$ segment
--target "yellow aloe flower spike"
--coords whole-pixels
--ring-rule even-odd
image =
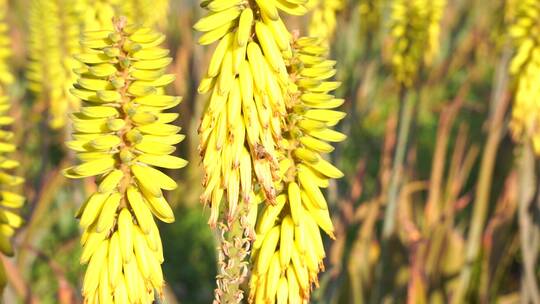
[[[169,0],[127,0],[119,2],[119,8],[121,13],[127,16],[128,20],[134,20],[146,26],[150,27],[159,26],[162,30],[166,25],[167,17],[169,9]]]
[[[111,30],[113,26],[112,21],[113,17],[117,15],[117,13],[115,9],[117,0],[81,0],[84,1],[83,22],[83,26],[85,31],[90,31],[103,29],[107,29]]]
[[[538,1],[528,0],[522,0],[517,6],[516,14],[514,23],[510,28],[510,34],[514,40],[517,50],[511,62],[510,71],[516,79],[517,83],[514,102],[512,110],[512,118],[510,124],[510,129],[513,136],[517,141],[531,140],[536,154],[540,156],[540,66],[539,62],[540,58],[540,44],[537,42],[540,37],[540,22],[536,15],[540,13],[540,6]]]
[[[361,36],[365,37],[369,34],[379,29],[381,21],[382,16],[383,4],[383,0],[360,0],[358,7],[360,27]]]
[[[15,80],[9,69],[8,60],[11,55],[10,42],[7,24],[5,23],[5,19],[7,12],[7,0],[0,0],[0,254],[8,256],[12,256],[14,253],[10,240],[16,229],[22,225],[23,221],[17,212],[23,205],[25,201],[24,197],[16,193],[15,188],[23,183],[23,178],[16,176],[11,173],[20,165],[17,161],[10,158],[10,154],[16,149],[15,145],[12,143],[13,133],[8,130],[14,119],[8,114],[11,106],[8,91],[8,86]],[[5,270],[2,263],[0,263],[0,297],[6,282]]]
[[[330,128],[345,117],[345,113],[333,109],[343,104],[344,100],[335,98],[332,92],[340,86],[339,82],[329,80],[337,73],[334,68],[335,62],[327,59],[328,48],[321,39],[304,37],[293,41],[293,57],[290,62],[289,69],[292,81],[287,100],[287,112],[283,128],[284,137],[280,145],[279,154],[279,181],[281,193],[276,200],[276,204],[265,206],[257,221],[255,242],[253,246],[253,262],[249,301],[253,303],[308,303],[313,284],[318,285],[318,272],[324,268],[323,261],[325,255],[320,228],[334,239],[334,230],[326,200],[320,188],[327,188],[330,178],[341,178],[344,174],[321,155],[333,151],[333,146],[327,142],[337,142],[345,140],[345,135]]]
[[[183,168],[187,161],[171,155],[175,150],[175,145],[183,140],[184,136],[178,133],[180,128],[170,123],[178,118],[178,114],[163,112],[180,104],[181,98],[162,94],[163,87],[174,81],[174,75],[165,72],[172,60],[168,55],[168,50],[158,47],[164,36],[146,27],[140,28],[126,25],[125,18],[116,19],[113,30],[85,31],[81,42],[86,51],[75,57],[85,65],[77,71],[79,76],[72,93],[84,101],[80,111],[71,116],[73,139],[66,145],[77,153],[81,164],[65,169],[64,174],[71,178],[97,177],[98,190],[88,198],[77,214],[84,232],[81,241],[83,248],[81,263],[88,264],[83,285],[83,293],[86,303],[152,303],[155,297],[161,297],[164,282],[160,265],[163,261],[163,252],[159,232],[153,217],[168,223],[174,222],[174,214],[161,190],[174,190],[177,186],[176,182],[156,167],[171,169]]]
[[[75,78],[73,70],[79,67],[78,62],[73,59],[73,55],[81,51],[79,44],[81,20],[80,18],[82,6],[80,0],[31,0],[29,11],[29,50],[30,62],[28,66],[27,77],[29,81],[29,89],[35,92],[39,100],[47,106],[50,126],[55,129],[61,128],[66,124],[68,113],[77,108],[80,101],[68,92]]]
[[[345,0],[310,0],[308,3],[308,7],[312,10],[312,14],[309,25],[309,37],[317,37],[328,43],[333,36],[336,29],[337,23],[336,14],[344,8],[345,4]]]
[[[218,42],[205,75],[198,88],[200,94],[210,93],[200,126],[200,152],[204,169],[202,203],[210,206],[209,226],[218,227],[224,231],[220,246],[220,269],[215,293],[216,303],[238,302],[244,296],[239,286],[247,275],[246,264],[243,260],[248,254],[249,244],[253,235],[253,227],[257,214],[257,203],[264,201],[269,204],[276,204],[276,192],[275,183],[278,178],[277,148],[282,137],[281,123],[286,113],[285,101],[289,80],[286,62],[292,57],[291,36],[281,17],[282,13],[301,15],[306,13],[305,1],[273,0],[257,0],[253,1],[239,0],[213,0],[201,2],[201,6],[210,12],[194,24],[194,29],[204,33],[198,40],[200,44],[207,45]],[[260,197],[253,194],[255,189],[261,189]],[[230,248],[243,248],[231,254]]]
[[[398,82],[406,86],[411,86],[416,82],[421,65],[429,66],[439,51],[439,42],[440,22],[444,8],[446,4],[446,0],[394,0],[392,4],[391,21],[391,35],[393,39],[393,53],[391,59],[396,79]]]

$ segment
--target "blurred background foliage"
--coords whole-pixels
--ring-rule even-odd
[[[326,267],[312,301],[321,303],[539,303],[538,278],[538,184],[534,158],[525,145],[515,145],[508,135],[507,125],[515,84],[508,72],[508,65],[514,50],[507,34],[507,28],[513,17],[516,0],[449,0],[441,18],[440,51],[430,66],[421,68],[416,85],[404,91],[392,75],[391,56],[390,17],[393,0],[344,0],[336,15],[336,32],[331,39],[332,57],[337,60],[338,80],[344,82],[337,95],[346,99],[344,110],[349,114],[338,128],[349,136],[333,153],[334,162],[347,176],[329,186],[328,196],[337,233],[337,241],[325,239],[328,255]],[[78,222],[73,217],[93,183],[81,181],[66,181],[60,172],[74,160],[63,144],[67,130],[51,130],[46,123],[47,107],[26,89],[25,71],[28,55],[25,42],[28,34],[27,16],[29,0],[11,0],[8,16],[14,52],[12,67],[18,80],[13,87],[15,129],[22,175],[26,177],[24,192],[28,199],[24,212],[26,223],[13,240],[18,254],[13,258],[1,258],[7,269],[9,283],[3,297],[5,303],[80,303],[81,270]],[[207,225],[208,211],[197,201],[201,192],[197,128],[205,100],[195,92],[213,49],[196,45],[197,34],[190,27],[203,13],[197,0],[171,0],[167,21],[159,23],[168,36],[167,44],[174,58],[172,69],[177,78],[170,91],[185,98],[177,110],[181,113],[180,123],[187,138],[176,152],[191,161],[188,168],[173,173],[181,186],[169,195],[174,207],[177,222],[160,226],[165,251],[166,303],[211,303],[214,286],[216,236]],[[387,218],[391,181],[397,170],[392,164],[396,146],[400,108],[407,98],[412,99],[411,125],[403,166],[398,167],[401,187],[395,200],[396,213]],[[286,20],[290,29],[307,33],[311,14],[301,18],[291,17]],[[384,231],[387,225],[394,228],[387,235]],[[524,193],[532,193],[529,200],[523,200]]]

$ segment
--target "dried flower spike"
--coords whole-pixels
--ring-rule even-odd
[[[161,190],[174,190],[177,186],[175,181],[155,167],[175,169],[185,166],[187,161],[169,154],[175,151],[174,145],[183,140],[183,135],[177,134],[180,128],[170,123],[178,118],[179,114],[162,112],[179,104],[180,97],[163,95],[163,87],[174,81],[174,75],[166,74],[166,68],[172,62],[167,50],[159,47],[165,36],[147,28],[137,28],[125,25],[125,18],[116,21],[114,29],[86,32],[81,40],[86,52],[76,56],[84,65],[78,72],[79,78],[72,93],[83,100],[81,111],[71,116],[74,140],[67,143],[68,147],[76,152],[82,164],[65,169],[65,175],[72,178],[97,177],[98,191],[90,196],[77,214],[84,232],[81,241],[84,247],[80,262],[88,265],[83,286],[83,293],[86,303],[151,303],[156,296],[160,297],[164,283],[160,265],[163,261],[162,246],[158,229],[153,217],[169,223],[174,221],[174,215]]]
[[[293,83],[290,87],[290,95],[287,101],[287,114],[283,128],[284,138],[280,146],[279,173],[282,193],[276,198],[276,204],[265,206],[257,222],[257,237],[254,245],[252,277],[250,283],[250,303],[308,303],[312,284],[318,285],[318,272],[324,268],[323,261],[325,254],[319,227],[334,239],[334,230],[326,200],[320,188],[327,188],[329,178],[339,178],[343,176],[342,172],[320,155],[334,150],[328,142],[338,142],[345,139],[345,135],[330,129],[345,117],[345,113],[333,109],[343,104],[343,99],[336,99],[331,92],[339,87],[340,83],[328,80],[336,74],[334,67],[335,61],[326,59],[328,49],[322,40],[314,38],[300,38],[293,42],[293,56],[289,69]]]

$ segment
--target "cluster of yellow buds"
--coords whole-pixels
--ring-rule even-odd
[[[84,9],[82,18],[84,23],[84,30],[112,29],[112,25],[111,21],[114,16],[125,16],[129,22],[136,23],[148,27],[153,28],[157,25],[163,28],[166,24],[169,7],[169,0],[81,0],[71,0],[74,1],[83,1],[83,5]]]
[[[81,22],[79,16],[82,12],[83,4],[78,0],[31,0],[29,11],[29,50],[30,62],[28,66],[27,77],[30,83],[28,88],[37,94],[39,100],[48,107],[49,123],[52,128],[60,128],[65,125],[70,111],[77,108],[80,101],[68,92],[76,76],[72,71],[80,65],[72,56],[80,51],[79,43]]]
[[[112,29],[112,23],[111,21],[116,14],[115,9],[115,2],[112,0],[87,0],[84,4],[83,26],[85,31],[90,31],[106,29]]]
[[[169,8],[169,0],[129,0],[119,1],[117,0],[119,5],[119,10],[121,14],[126,16],[130,20],[136,20],[144,26],[153,27],[156,25],[162,26],[166,25],[166,20]]]
[[[516,77],[517,85],[514,102],[512,110],[512,118],[510,123],[510,127],[513,137],[518,141],[530,140],[537,155],[540,155],[540,54],[540,19],[537,17],[540,12],[540,2],[533,0],[522,0],[517,8],[515,21],[510,30],[510,34],[514,40],[517,50],[510,67],[510,72]]]
[[[319,227],[333,237],[333,228],[325,199],[320,188],[328,185],[328,178],[342,177],[342,173],[320,155],[334,149],[325,141],[342,141],[346,136],[329,128],[339,122],[346,114],[331,110],[344,102],[329,93],[339,86],[339,82],[329,81],[335,74],[335,61],[327,60],[328,48],[323,39],[309,38],[293,39],[279,15],[280,10],[295,15],[306,14],[308,1],[215,0],[202,3],[211,13],[195,24],[194,28],[205,33],[198,41],[204,45],[219,41],[211,58],[208,70],[199,87],[199,93],[211,92],[199,130],[201,137],[200,151],[203,159],[204,174],[202,202],[211,206],[209,225],[213,226],[224,221],[230,226],[234,220],[244,224],[244,238],[255,238],[249,301],[257,303],[285,303],[303,303],[309,299],[312,283],[316,283],[325,253]],[[224,268],[218,278],[217,303],[227,299],[241,300],[241,294],[228,298],[220,296],[229,293],[227,289],[241,281],[243,271]],[[232,263],[219,262],[225,265],[240,265],[237,257],[228,256]],[[229,273],[238,274],[234,282],[223,279],[230,277]],[[243,206],[249,206],[239,217],[238,210],[244,210]],[[230,251],[222,247],[223,257]],[[242,258],[249,253],[242,251]],[[259,208],[261,201],[265,207]]]
[[[373,32],[379,28],[381,20],[383,8],[383,0],[360,0],[358,6],[359,18],[360,26],[360,30],[363,36],[366,36],[369,32]]]
[[[276,152],[277,142],[281,137],[281,120],[286,114],[284,98],[288,76],[285,60],[292,57],[290,42],[291,36],[280,17],[278,7],[290,13],[303,13],[306,9],[296,1],[282,1],[288,4],[285,8],[280,1],[265,1],[261,0],[250,2],[242,0],[218,1],[203,1],[204,6],[212,12],[194,25],[195,29],[206,33],[200,37],[199,42],[204,45],[220,40],[211,59],[207,73],[199,87],[199,93],[211,92],[207,107],[200,126],[201,142],[200,147],[205,174],[203,183],[205,190],[201,198],[204,203],[211,203],[210,225],[214,226],[218,219],[221,199],[224,195],[227,200],[228,217],[233,218],[238,202],[249,202],[253,196],[252,175],[256,178],[267,200],[272,203],[275,201],[274,174],[277,169]]]
[[[343,173],[320,155],[333,151],[333,147],[326,142],[338,142],[345,139],[345,135],[330,129],[345,117],[345,113],[333,110],[343,104],[344,100],[335,98],[331,92],[339,87],[340,83],[328,80],[336,74],[334,66],[337,62],[326,59],[329,50],[321,39],[304,37],[293,41],[293,56],[288,65],[291,79],[288,98],[286,100],[287,113],[282,131],[284,135],[279,151],[279,184],[278,189],[281,193],[277,198],[275,204],[267,204],[263,209],[257,221],[256,236],[252,258],[253,266],[250,288],[250,300],[254,303],[305,303],[309,300],[312,284],[318,285],[318,272],[324,268],[323,261],[325,253],[319,228],[333,238],[334,230],[326,200],[320,188],[328,187],[330,178],[341,178]]]
[[[172,60],[168,55],[168,50],[159,47],[166,37],[150,29],[127,26],[124,18],[119,18],[111,30],[85,31],[82,41],[85,52],[76,56],[84,65],[75,71],[79,76],[72,93],[83,101],[80,111],[72,115],[73,140],[67,143],[68,147],[76,152],[81,164],[66,169],[64,175],[73,178],[97,177],[98,188],[96,193],[92,194],[77,214],[84,232],[81,241],[83,248],[81,262],[88,265],[83,285],[83,293],[86,303],[149,303],[161,295],[164,282],[160,264],[164,261],[160,235],[153,216],[167,223],[174,222],[174,214],[161,190],[174,190],[178,186],[174,180],[156,168],[177,169],[186,165],[186,161],[170,154],[175,151],[174,145],[182,141],[185,136],[178,134],[180,128],[170,123],[178,118],[179,114],[162,112],[178,105],[181,101],[180,97],[164,95],[163,87],[175,80],[174,75],[165,72]]]
[[[392,5],[391,22],[391,33],[393,40],[393,51],[391,61],[394,69],[394,73],[398,82],[406,86],[411,86],[416,82],[420,69],[421,65],[430,65],[432,61],[439,51],[439,42],[440,22],[445,4],[445,0],[394,0]]]
[[[334,99],[327,93],[337,87],[338,83],[325,81],[335,75],[334,62],[319,57],[327,54],[328,49],[321,45],[321,40],[303,39],[297,41],[298,51],[293,51],[292,37],[279,15],[280,11],[295,15],[301,15],[307,12],[307,1],[241,0],[219,1],[203,1],[202,6],[208,9],[211,13],[195,24],[194,28],[204,33],[198,41],[204,45],[219,41],[210,61],[208,70],[199,87],[199,93],[211,92],[199,130],[201,137],[200,151],[205,172],[203,183],[205,189],[201,198],[202,202],[211,206],[209,225],[214,226],[224,220],[229,227],[234,220],[243,223],[244,234],[240,236],[249,240],[254,237],[253,228],[257,219],[258,204],[263,201],[270,210],[285,206],[286,195],[278,195],[283,189],[283,161],[279,160],[291,150],[284,150],[289,136],[289,121],[293,120],[299,133],[303,129],[302,144],[294,153],[292,161],[304,156],[310,158],[311,163],[305,165],[306,170],[329,170],[334,177],[342,174],[310,148],[316,146],[328,150],[328,146],[321,139],[343,140],[343,135],[326,128],[335,124],[343,117],[343,113],[337,113],[328,109],[339,105],[344,101]],[[304,270],[295,299],[308,299],[310,282],[315,281],[324,253],[320,236],[315,228],[319,222],[328,231],[333,230],[327,208],[313,211],[316,215],[301,229],[306,238],[306,242],[311,242],[306,230],[316,231],[314,248],[318,251],[311,254],[310,266],[317,264],[317,269],[308,268],[304,263],[296,265]],[[231,286],[237,286],[246,272],[224,267],[218,277],[218,288],[216,292],[216,303],[231,299],[240,300],[241,292],[227,299]],[[279,240],[279,227],[257,232],[257,258],[263,252],[272,258],[274,248],[268,245]],[[312,178],[301,173],[303,184],[296,183],[298,198],[303,192],[315,195],[318,203],[327,205],[319,188],[305,178]],[[222,242],[220,257],[227,256],[229,262],[219,261],[224,265],[243,265],[237,261],[248,254],[245,249],[235,257],[229,254],[227,242]],[[269,263],[265,267],[257,266],[253,275],[259,287],[266,274],[270,260],[255,258]],[[255,301],[263,296],[271,302],[275,299],[262,289],[252,288],[250,299]],[[291,95],[303,96],[305,104],[290,105]],[[290,69],[301,68],[292,80]],[[326,176],[308,171],[322,181]],[[294,223],[286,229],[293,228],[299,219],[295,213]],[[282,221],[279,210],[271,214]],[[270,241],[264,241],[268,233]],[[237,278],[229,273],[238,274]],[[314,109],[307,110],[307,105]],[[238,210],[243,210],[239,217]]]
[[[336,29],[337,23],[336,14],[344,8],[345,4],[345,0],[311,0],[309,3],[309,8],[313,11],[309,25],[309,37],[317,37],[328,43],[333,36]]]
[[[23,178],[16,176],[11,173],[20,165],[17,161],[10,158],[10,153],[16,150],[16,148],[12,141],[14,134],[6,129],[13,123],[13,118],[8,114],[11,106],[10,96],[8,94],[8,86],[13,83],[14,78],[9,69],[8,64],[8,59],[11,54],[11,45],[8,33],[8,28],[5,19],[7,11],[7,0],[0,0],[0,253],[11,257],[14,253],[10,240],[14,233],[16,228],[20,227],[23,222],[22,218],[17,213],[18,209],[22,207],[25,201],[24,197],[16,193],[14,188],[23,183]],[[0,293],[6,283],[5,270],[0,262]]]

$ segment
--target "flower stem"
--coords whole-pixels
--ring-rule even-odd
[[[506,89],[508,82],[508,77],[507,68],[511,53],[507,46],[503,55],[498,65],[495,73],[494,88],[490,104],[490,117],[488,123],[488,135],[482,157],[476,190],[470,227],[468,234],[465,257],[465,263],[460,273],[458,285],[452,297],[452,303],[464,303],[467,292],[470,286],[473,268],[477,261],[480,254],[482,244],[481,239],[487,217],[493,173],[498,148],[504,129],[503,123],[508,103],[508,97],[506,93]]]
[[[414,110],[419,94],[419,90],[410,90],[402,87],[400,91],[399,125],[397,143],[394,156],[388,191],[388,197],[384,219],[381,244],[381,260],[376,269],[376,276],[378,281],[375,291],[371,297],[371,303],[380,303],[384,292],[383,286],[388,286],[385,283],[390,265],[390,259],[389,246],[394,233],[398,198],[402,183],[404,165],[410,131],[412,123]]]
[[[251,240],[249,236],[251,229],[248,224],[247,217],[249,206],[249,202],[242,202],[239,207],[232,221],[225,221],[226,223],[221,222],[218,224],[220,233],[218,252],[218,274],[216,278],[217,287],[214,292],[214,304],[227,303],[241,303],[244,296],[241,286],[247,277],[247,263],[246,258],[250,252]]]

